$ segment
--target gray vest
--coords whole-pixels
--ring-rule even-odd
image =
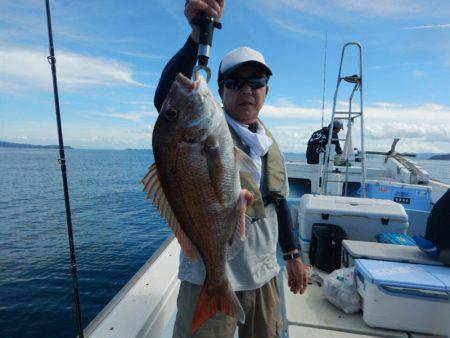
[[[287,177],[285,167],[284,158],[273,136],[267,128],[263,124],[266,135],[272,139],[272,144],[267,153],[262,159],[262,166],[261,187],[258,187],[251,174],[247,172],[241,172],[240,175],[241,187],[250,191],[254,197],[253,205],[247,209],[247,215],[254,219],[266,218],[266,214],[264,208],[264,204],[263,197],[280,195],[287,198],[288,190]],[[235,145],[248,154],[249,154],[249,147],[244,143],[240,139],[234,130],[230,127],[230,131]],[[263,123],[259,120],[261,124]]]

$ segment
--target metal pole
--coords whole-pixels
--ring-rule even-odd
[[[49,50],[50,54],[47,58],[51,66],[53,85],[55,106],[58,132],[59,146],[59,150],[60,156],[59,161],[61,168],[64,192],[67,225],[69,244],[70,249],[71,269],[76,309],[78,332],[80,338],[84,338],[82,323],[82,319],[77,274],[77,268],[74,244],[73,235],[71,216],[70,204],[68,186],[67,180],[63,138],[60,113],[58,90],[56,72],[56,59],[54,55],[54,51],[52,31],[50,8],[49,0],[46,0],[46,8],[49,43]]]
[[[321,126],[323,129],[324,125],[324,112],[325,108],[324,105],[324,101],[326,85],[326,71],[327,53],[327,31],[325,37],[324,56],[323,75],[323,86],[322,105],[322,115]]]

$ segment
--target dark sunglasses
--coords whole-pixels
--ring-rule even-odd
[[[222,85],[229,89],[235,90],[239,90],[243,88],[245,84],[248,84],[250,88],[254,89],[258,89],[262,88],[267,85],[268,81],[268,78],[264,76],[250,76],[252,77],[244,78],[228,78],[221,81],[221,85]]]

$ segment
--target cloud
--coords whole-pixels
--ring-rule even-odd
[[[148,87],[148,86],[137,81],[133,77],[133,72],[128,65],[119,62],[115,60],[96,57],[90,57],[65,51],[57,52],[57,60],[58,82],[71,89],[96,86],[109,86],[126,85]],[[0,81],[4,81],[24,84],[31,87],[44,88],[48,89],[51,85],[51,80],[50,67],[46,59],[48,52],[44,50],[25,48],[11,48],[9,49],[0,49]]]
[[[98,114],[99,116],[115,118],[116,119],[131,121],[136,123],[140,123],[142,122],[144,117],[153,117],[158,115],[158,113],[153,111],[152,112],[148,111],[141,111],[143,112],[123,113],[102,113]]]
[[[439,24],[435,25],[427,25],[419,26],[407,27],[401,29],[403,30],[416,30],[433,29],[450,29],[450,24]]]
[[[143,53],[136,52],[120,51],[117,53],[124,55],[140,58],[149,59],[163,59],[168,57],[161,55],[155,55]]]
[[[293,11],[309,15],[337,21],[342,21],[345,17],[349,17],[353,14],[360,14],[366,17],[396,18],[415,17],[421,18],[426,17],[435,17],[443,16],[444,11],[450,7],[446,4],[444,6],[440,0],[429,0],[425,5],[422,1],[416,0],[379,0],[375,1],[371,0],[324,0],[319,3],[313,0],[281,0],[275,1],[271,0],[255,1],[252,2],[264,6],[266,10],[269,9],[272,11],[276,10]],[[440,7],[439,12],[434,8]]]
[[[149,123],[131,128],[122,126],[100,126],[90,123],[79,122],[75,123],[64,123],[64,140],[66,145],[78,148],[111,149],[140,148],[150,148],[153,125]],[[23,142],[46,145],[58,143],[56,128],[54,123],[39,121],[33,121],[26,123],[11,123],[5,132],[3,137],[7,140],[13,142]],[[54,133],[48,133],[49,130],[54,130]]]
[[[315,31],[306,29],[301,27],[296,24],[289,22],[284,19],[282,20],[276,20],[278,19],[272,21],[277,24],[282,28],[286,30],[306,36],[311,37],[318,38],[322,39],[324,34],[320,31]]]
[[[395,1],[389,0],[379,0],[375,1],[371,0],[360,0],[356,1],[352,0],[333,0],[332,3],[344,10],[349,12],[353,12],[362,13],[366,15],[385,17],[397,17],[402,15],[419,13],[421,7],[413,1],[407,0],[399,0]]]
[[[426,72],[425,72],[421,70],[414,70],[413,72],[413,76],[416,77],[422,77],[426,76]]]
[[[372,103],[372,106],[376,107],[385,108],[398,108],[403,106],[397,103],[385,102],[377,101]]]
[[[320,109],[304,107],[300,106],[288,105],[274,105],[266,104],[263,109],[262,113],[264,118],[281,119],[290,119],[294,118],[299,119],[308,119],[315,118],[321,114],[321,110]]]
[[[450,146],[450,129],[446,126],[450,125],[450,107],[445,106],[434,103],[412,106],[408,106],[393,102],[377,102],[367,104],[365,112],[366,147],[371,150],[383,151],[389,149],[390,145],[395,137],[399,137],[403,140],[399,146],[399,151],[426,152],[424,151],[445,152]],[[264,107],[261,115],[263,120],[276,137],[283,151],[298,152],[305,152],[308,139],[315,130],[320,129],[321,121],[321,109],[301,106],[297,106],[286,100],[278,100]],[[359,144],[359,120],[356,120],[353,135],[355,144]],[[330,120],[330,102],[327,102],[325,122]]]

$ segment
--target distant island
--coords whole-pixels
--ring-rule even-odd
[[[59,149],[59,146],[57,145],[38,145],[24,144],[8,142],[4,141],[0,141],[0,147],[7,148],[31,148],[50,149]],[[73,149],[73,148],[69,146],[66,146],[63,148],[68,149]]]
[[[450,160],[450,154],[444,154],[440,155],[435,155],[430,157],[429,160]]]

